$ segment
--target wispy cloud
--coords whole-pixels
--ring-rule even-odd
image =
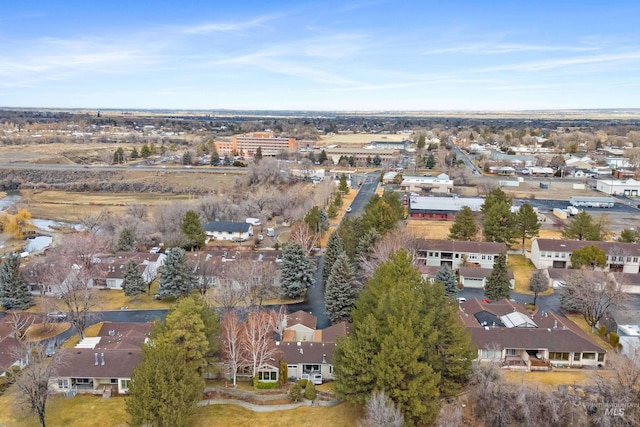
[[[183,28],[182,32],[186,34],[194,34],[198,35],[207,34],[218,32],[235,32],[262,26],[269,21],[276,19],[280,15],[265,15],[245,20],[222,22],[217,22],[192,26]]]
[[[548,60],[524,62],[511,64],[501,65],[493,67],[484,68],[476,71],[487,72],[509,71],[532,72],[571,67],[593,64],[611,63],[621,63],[640,59],[640,51],[634,51],[623,53],[573,57],[571,58],[561,58]]]
[[[534,45],[524,44],[469,44],[467,45],[461,45],[429,50],[422,52],[422,55],[432,55],[452,53],[463,53],[483,55],[491,55],[504,54],[518,52],[581,52],[598,50],[601,48],[594,46],[576,46],[574,47],[568,46]]]

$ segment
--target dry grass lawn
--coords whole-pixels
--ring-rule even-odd
[[[561,385],[575,385],[584,386],[589,384],[594,374],[594,370],[582,369],[555,369],[549,372],[522,372],[505,370],[503,373],[506,381],[513,384],[525,384],[531,386],[538,386],[542,389],[549,391],[556,390]]]
[[[407,228],[415,237],[430,239],[447,239],[449,234],[450,227],[453,225],[454,221],[421,220],[407,220]]]
[[[291,410],[266,413],[253,412],[234,405],[213,405],[199,408],[191,424],[197,427],[224,426],[252,427],[257,426],[298,426],[327,427],[354,426],[358,418],[362,417],[362,406],[343,403],[333,407],[323,408],[303,407]],[[46,411],[46,424],[52,426],[107,427],[128,425],[130,419],[126,409],[124,397],[114,397],[104,400],[100,397],[79,395],[71,399],[59,396],[50,397]],[[35,427],[39,424],[36,416],[20,414],[14,407],[14,397],[10,391],[0,398],[0,425],[28,427]]]
[[[44,323],[34,324],[29,327],[26,332],[25,336],[28,341],[39,341],[47,339],[56,336],[67,330],[72,326],[66,322],[61,322],[59,323]]]
[[[580,327],[586,334],[590,336],[593,341],[604,348],[608,351],[612,351],[613,349],[605,335],[604,339],[599,336],[597,329],[593,331],[591,327],[587,323],[582,315],[576,314],[569,314],[565,313],[566,317]]]

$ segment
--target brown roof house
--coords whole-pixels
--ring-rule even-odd
[[[101,329],[97,337],[88,337],[83,340],[73,349],[62,349],[57,351],[54,357],[61,359],[61,366],[58,370],[55,377],[51,379],[50,385],[56,391],[71,396],[80,393],[100,394],[104,396],[128,393],[132,374],[134,369],[142,360],[142,345],[148,337],[153,327],[152,323],[105,323]]]
[[[124,252],[118,252],[114,256],[100,257],[96,259],[99,260],[98,266],[101,271],[101,277],[96,278],[94,286],[99,287],[105,287],[109,289],[120,289],[121,291],[127,264],[132,260],[137,264],[138,270],[147,283],[152,281],[158,276],[158,270],[164,263],[166,259],[166,255],[162,253]]]
[[[551,312],[538,312],[535,316],[531,316],[523,305],[505,299],[487,304],[475,299],[461,303],[459,315],[478,350],[478,362],[496,362],[509,369],[530,371],[535,370],[550,370],[552,366],[561,367],[600,367],[606,363],[606,350],[596,343],[574,323]]]
[[[469,265],[474,265],[484,268],[493,268],[495,258],[502,252],[506,252],[506,246],[504,243],[459,241],[428,239],[422,239],[419,244],[419,248],[417,252],[416,259],[417,263],[432,266],[440,267],[447,264],[452,270],[458,269],[465,261]]]
[[[316,330],[316,317],[303,311],[298,311],[287,316],[287,326],[284,331],[282,341],[276,341],[276,345],[279,350],[283,360],[287,363],[288,369],[287,375],[291,379],[309,379],[317,383],[322,383],[322,381],[334,379],[333,372],[332,358],[337,344],[337,339],[350,333],[350,323],[341,322],[321,330]]]

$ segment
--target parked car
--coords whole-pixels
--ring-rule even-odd
[[[54,320],[60,321],[66,319],[67,317],[67,313],[57,311],[55,312],[49,312],[47,315],[48,318]]]
[[[352,209],[350,206],[346,208],[346,213],[350,213],[352,210]]]
[[[466,298],[462,297],[457,297],[456,300],[458,303],[462,303],[467,301]]]
[[[322,374],[317,372],[315,373],[306,373],[301,375],[301,379],[303,380],[307,380],[313,382],[314,385],[320,385],[323,383]]]

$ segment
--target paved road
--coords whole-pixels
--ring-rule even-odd
[[[467,154],[454,144],[450,142],[449,144],[456,156],[457,160],[462,160],[467,167],[472,171],[473,175],[482,176],[482,174],[475,164],[467,155]]]
[[[560,303],[559,294],[557,290],[554,294],[545,296],[538,296],[537,303],[540,310],[549,312],[550,311],[563,315],[560,311]],[[461,290],[458,294],[459,297],[463,297],[469,299],[477,298],[478,299],[482,299],[486,298],[482,289],[476,289],[468,288]],[[533,303],[533,295],[511,292],[511,298],[520,303]]]
[[[331,321],[327,316],[325,311],[324,290],[325,287],[322,276],[323,256],[320,256],[316,258],[318,266],[315,274],[314,283],[310,288],[308,288],[305,301],[297,304],[289,304],[287,307],[289,313],[300,310],[306,311],[317,317],[317,328],[322,329],[331,325]],[[272,308],[278,309],[280,307],[278,306]]]
[[[350,205],[352,212],[346,215],[358,215],[363,212],[364,208],[376,191],[379,183],[380,175],[380,171],[375,171],[366,174],[362,184],[358,193]]]

